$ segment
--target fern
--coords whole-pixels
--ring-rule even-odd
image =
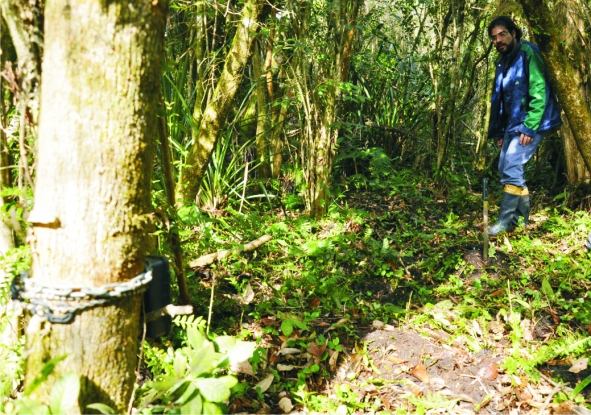
[[[177,316],[173,319],[173,323],[180,327],[185,331],[191,328],[199,330],[204,330],[206,326],[206,322],[202,316],[188,315],[181,315]]]
[[[394,167],[391,159],[387,155],[382,148],[371,148],[370,151],[370,163],[372,175],[376,177],[380,177],[394,173]]]
[[[542,364],[559,356],[579,355],[587,351],[590,343],[591,343],[591,337],[587,337],[582,339],[578,339],[574,336],[568,335],[564,337],[556,340],[550,344],[544,345],[537,350],[531,363],[535,366]]]

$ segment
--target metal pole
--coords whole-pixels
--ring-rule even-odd
[[[483,182],[483,196],[482,194],[483,202],[483,253],[482,257],[484,261],[488,261],[489,242],[488,227],[488,191],[487,187],[488,183],[488,179],[484,177]]]

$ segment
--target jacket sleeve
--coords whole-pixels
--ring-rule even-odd
[[[497,64],[497,71],[496,71],[492,94],[490,115],[488,133],[488,138],[490,139],[503,138],[505,129],[505,125],[502,121],[502,111],[501,92],[502,72],[499,71],[499,64]]]
[[[520,132],[533,137],[538,129],[541,123],[545,109],[547,96],[546,89],[545,70],[543,61],[539,53],[535,53],[530,49],[527,54],[528,56],[529,82],[527,102],[522,104],[527,105],[527,113],[524,122],[516,129]]]

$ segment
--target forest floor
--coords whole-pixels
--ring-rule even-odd
[[[271,253],[287,245],[282,241],[258,256],[247,256],[245,262],[261,262],[279,272],[274,279],[257,280],[249,270],[237,278],[228,267],[221,266],[214,271],[226,276],[216,289],[217,310],[225,310],[213,317],[219,321],[240,312],[242,317],[226,320],[229,331],[257,341],[266,352],[261,362],[240,367],[241,378],[253,387],[233,400],[229,408],[232,413],[276,413],[491,414],[591,414],[585,405],[591,399],[591,370],[587,365],[591,309],[587,304],[590,263],[584,242],[591,225],[588,213],[556,204],[567,194],[553,200],[545,193],[532,194],[532,215],[529,229],[491,241],[489,261],[482,260],[482,204],[478,190],[459,189],[455,194],[442,194],[431,186],[412,183],[412,191],[360,192],[347,196],[347,214],[317,223],[312,231],[317,249],[320,240],[330,240],[318,254],[302,238],[297,268],[291,269],[282,263],[291,253],[279,260]],[[198,271],[202,295],[211,288],[210,273]],[[490,216],[497,217],[493,191]],[[353,221],[350,211],[364,212]],[[289,229],[298,228],[293,218]]]

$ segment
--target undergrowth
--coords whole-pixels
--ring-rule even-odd
[[[588,297],[591,257],[582,244],[591,230],[591,219],[587,211],[571,210],[565,196],[553,201],[543,192],[534,197],[532,223],[527,231],[491,242],[490,263],[477,267],[466,255],[481,249],[481,200],[477,186],[448,171],[454,185],[443,190],[431,180],[407,169],[395,170],[381,159],[381,153],[371,153],[371,167],[380,180],[372,176],[361,185],[341,189],[325,217],[316,220],[295,211],[285,211],[285,201],[299,197],[295,193],[267,199],[264,203],[243,205],[240,212],[232,202],[214,214],[193,205],[180,209],[177,219],[187,263],[206,253],[239,247],[267,233],[273,239],[253,251],[232,255],[206,268],[186,273],[196,315],[204,318],[177,319],[173,335],[161,343],[145,343],[143,357],[150,378],[138,388],[136,405],[142,413],[157,413],[279,411],[287,408],[334,413],[383,410],[382,400],[359,396],[344,383],[325,393],[346,348],[356,350],[364,366],[373,367],[366,348],[360,340],[360,329],[374,324],[401,325],[417,331],[436,329],[448,333],[447,343],[479,352],[507,338],[507,356],[501,368],[508,374],[539,380],[539,366],[557,359],[574,359],[587,353],[591,323],[591,301]],[[11,351],[0,349],[3,373],[9,370],[15,377],[0,380],[6,406],[22,376],[22,340]],[[455,402],[438,395],[407,398],[409,411],[447,408]],[[4,259],[13,274],[23,267],[27,251],[20,249]],[[162,254],[168,254],[165,223],[154,235]],[[545,338],[533,335],[542,322],[547,329]],[[202,352],[211,354],[206,365],[199,363]],[[283,356],[268,352],[280,344]],[[6,304],[7,282],[0,287]],[[211,314],[211,327],[206,327],[207,314]],[[271,183],[267,195],[274,195]]]

